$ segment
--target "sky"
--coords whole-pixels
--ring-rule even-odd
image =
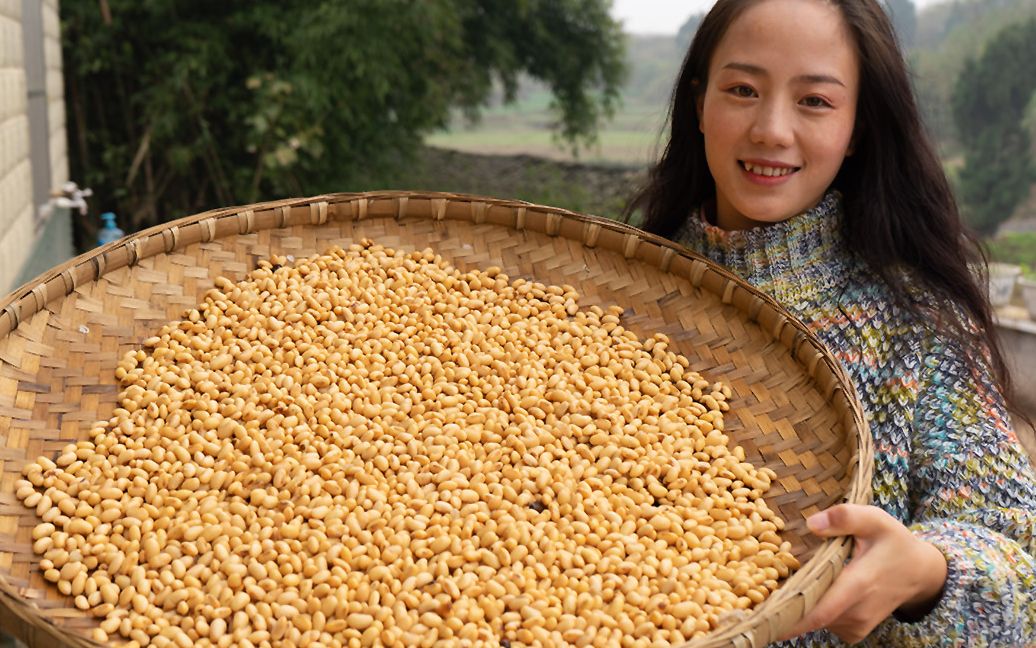
[[[713,4],[713,0],[613,0],[612,15],[624,23],[626,32],[642,34],[675,34],[686,19],[694,13],[708,9]],[[915,6],[922,8],[939,2],[942,0],[914,0]]]

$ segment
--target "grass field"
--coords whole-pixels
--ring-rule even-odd
[[[629,76],[622,90],[622,98],[614,116],[599,125],[598,139],[595,145],[576,154],[567,146],[557,140],[552,127],[558,116],[551,111],[552,95],[546,86],[529,78],[520,81],[514,103],[504,104],[499,95],[483,110],[480,122],[472,126],[459,116],[452,123],[448,131],[434,134],[424,140],[427,145],[479,154],[530,155],[560,161],[642,168],[655,161],[660,150],[659,137],[667,112],[672,85],[683,57],[683,46],[670,36],[638,36],[629,36],[627,43]]]
[[[665,118],[665,107],[624,106],[609,120],[601,126],[595,144],[589,148],[574,153],[572,148],[559,140],[551,127],[556,117],[549,109],[548,97],[545,91],[535,93],[513,105],[490,107],[476,124],[467,123],[463,118],[455,119],[449,130],[434,134],[425,140],[428,145],[472,153],[513,155],[523,154],[563,161],[629,166],[646,166],[655,160],[660,149],[661,128]]]
[[[1008,263],[1024,265],[1029,273],[1036,273],[1036,232],[1016,232],[1012,233],[1006,233],[988,241],[989,254],[992,260]]]
[[[575,154],[555,137],[551,131],[545,129],[525,130],[503,126],[493,128],[484,125],[478,128],[435,134],[425,140],[428,145],[471,153],[512,155],[523,154],[562,161],[576,161],[609,165],[646,166],[656,158],[657,133],[631,130],[607,129],[600,132],[595,146]]]

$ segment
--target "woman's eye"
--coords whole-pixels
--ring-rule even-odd
[[[732,88],[730,90],[731,93],[738,97],[745,98],[750,98],[755,95],[754,91],[751,87],[743,85],[739,85]]]
[[[813,108],[819,108],[830,107],[830,104],[825,100],[820,97],[814,96],[803,98],[802,103],[808,107]]]

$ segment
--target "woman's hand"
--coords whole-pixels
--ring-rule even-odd
[[[851,535],[855,537],[853,556],[815,607],[783,640],[826,627],[845,642],[855,643],[865,638],[874,628],[895,611],[927,611],[939,597],[947,576],[947,565],[942,552],[932,545],[919,539],[900,522],[878,507],[848,504],[842,504],[813,515],[806,522],[815,535],[826,537]]]

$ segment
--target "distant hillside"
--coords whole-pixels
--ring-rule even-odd
[[[943,146],[944,154],[953,155],[956,143],[956,130],[952,115],[952,95],[954,86],[965,61],[979,54],[987,42],[1008,25],[1020,22],[1036,15],[1036,0],[955,0],[929,7],[919,13],[916,45],[909,54],[915,77],[915,87],[920,99],[928,126]]]
[[[630,76],[623,93],[624,103],[631,105],[643,105],[655,107],[668,103],[685,52],[675,38],[662,36],[642,36],[630,35],[627,42],[628,59],[630,66]]]
[[[670,93],[684,53],[672,37],[629,35],[627,44],[628,60],[630,73],[622,97],[622,104],[611,120],[603,124],[595,146],[575,153],[557,142],[550,130],[555,118],[548,89],[541,84],[530,81],[520,83],[515,103],[505,105],[500,94],[474,125],[463,115],[457,115],[448,132],[435,134],[425,140],[429,145],[474,153],[515,155],[525,154],[562,160],[637,167],[645,166],[657,157],[659,137],[667,111]]]
[[[956,42],[971,40],[969,33],[977,40],[982,41],[990,32],[1006,26],[1011,19],[1030,15],[1036,5],[1032,0],[953,0],[929,6],[919,12],[915,49],[928,51],[942,49],[947,45],[952,48]]]

